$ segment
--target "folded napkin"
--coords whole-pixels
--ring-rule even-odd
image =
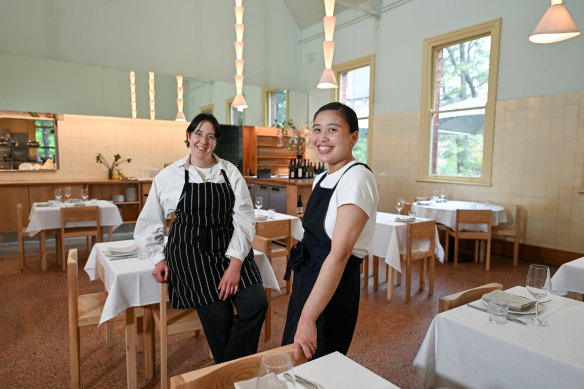
[[[418,201],[417,204],[418,205],[424,206],[429,205],[431,205],[431,202],[429,201]]]
[[[46,202],[38,202],[40,203],[35,203],[35,206],[38,207],[45,207],[50,206],[50,203]]]
[[[259,221],[264,220],[265,220],[269,217],[267,215],[263,214],[258,210],[256,210],[254,211],[255,215],[255,219]]]
[[[411,216],[402,215],[395,217],[395,219],[394,220],[398,222],[412,222],[416,220],[415,216]]]
[[[482,298],[487,304],[491,300],[499,302],[508,301],[510,310],[521,312],[527,311],[531,309],[535,306],[535,301],[525,297],[510,294],[500,290],[496,290],[489,293],[483,295]]]
[[[110,247],[107,251],[111,254],[127,254],[136,252],[136,245],[134,244],[130,244],[132,245],[121,247]]]

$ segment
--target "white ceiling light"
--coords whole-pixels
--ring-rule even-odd
[[[332,64],[334,52],[334,39],[333,41],[335,22],[335,17],[333,16],[335,3],[335,0],[324,0],[325,10],[325,16],[323,19],[325,38],[323,45],[323,49],[325,68],[317,85],[317,88],[322,89],[327,89],[338,88],[336,77],[332,69]]]
[[[551,5],[546,12],[530,36],[529,41],[543,44],[559,42],[565,40],[575,37],[582,34],[572,19],[566,8],[562,3],[562,0],[551,0]]]
[[[235,49],[236,57],[235,61],[236,71],[235,77],[236,95],[232,102],[232,106],[236,108],[239,112],[248,107],[242,92],[243,86],[243,69],[244,65],[243,54],[243,43],[244,27],[243,20],[244,8],[242,5],[242,0],[235,0],[235,28],[236,34]]]

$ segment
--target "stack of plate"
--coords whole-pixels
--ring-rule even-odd
[[[131,244],[133,245],[122,247],[111,247],[107,249],[104,253],[110,260],[132,258],[132,257],[137,258],[136,244]]]

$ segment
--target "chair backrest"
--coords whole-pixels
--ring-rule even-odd
[[[256,222],[256,235],[271,239],[277,238],[290,237],[291,239],[291,226],[290,219],[285,219],[283,220],[272,220],[262,221]]]
[[[261,236],[255,235],[254,238],[252,245],[253,249],[257,250],[265,254],[269,258],[271,258],[271,240],[263,237]]]
[[[404,202],[404,205],[400,212],[400,215],[409,215],[409,214],[411,210],[411,203],[407,202]]]
[[[100,225],[99,208],[98,206],[86,206],[82,207],[65,207],[61,208],[61,229],[68,228],[66,224],[72,222],[91,221],[95,221],[97,230],[99,230]]]
[[[453,294],[440,298],[439,303],[439,312],[443,312],[449,310],[476,300],[480,298],[483,294],[488,293],[494,290],[502,290],[504,285],[497,283],[491,283]]]
[[[490,235],[491,231],[491,222],[492,210],[462,210],[460,209],[456,211],[456,231],[462,231],[461,224],[487,224],[487,231]]]
[[[435,220],[425,221],[426,222],[409,223],[407,227],[406,255],[412,255],[412,246],[414,241],[421,240],[429,240],[430,245],[429,249],[419,254],[425,257],[432,255],[435,251],[435,242],[436,224]]]
[[[189,372],[177,376],[171,377],[171,389],[210,389],[233,388],[235,382],[251,379],[257,376],[261,360],[263,355],[272,352],[284,352],[290,355],[294,365],[297,366],[307,361],[302,354],[300,361],[295,361],[293,354],[293,344],[284,346],[230,361]]]

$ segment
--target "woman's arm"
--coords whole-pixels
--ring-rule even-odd
[[[359,207],[353,204],[344,204],[337,209],[337,216],[332,238],[331,250],[323,264],[315,284],[303,309],[299,320],[294,340],[294,351],[295,359],[299,359],[301,348],[307,358],[311,357],[316,350],[317,342],[316,320],[329,302],[335,292],[345,268],[348,259],[368,219],[368,215]]]
[[[234,232],[230,242],[226,251],[227,258],[236,258],[243,260],[247,255],[252,245],[253,239],[255,235],[255,218],[252,201],[245,181],[243,177],[239,172],[236,167],[229,163],[225,163],[226,172],[235,195],[235,202],[233,210],[233,222]]]

